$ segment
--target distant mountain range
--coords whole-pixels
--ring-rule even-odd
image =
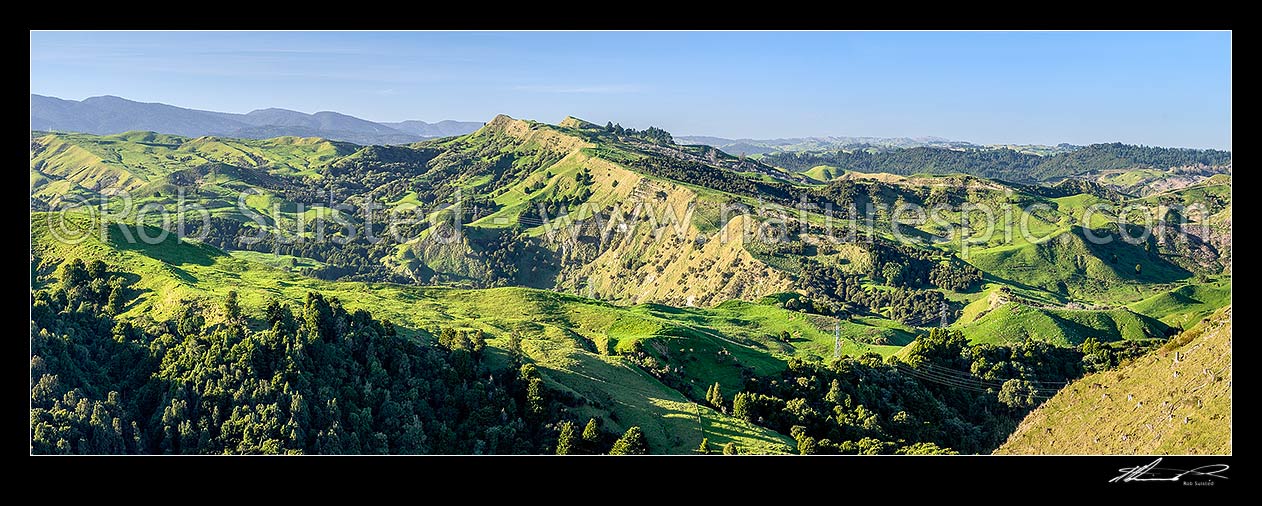
[[[244,114],[238,114],[190,109],[159,103],[142,103],[114,96],[93,97],[78,101],[31,94],[31,130],[69,131],[104,135],[140,130],[194,137],[208,135],[247,138],[268,138],[284,136],[318,137],[364,145],[409,143],[429,138],[465,134],[478,130],[484,123],[446,120],[435,123],[413,120],[396,123],[378,123],[339,113],[326,111],[310,114],[279,108],[260,109]]]

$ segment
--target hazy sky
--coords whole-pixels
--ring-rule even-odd
[[[109,94],[142,101],[229,112],[278,107],[307,112],[330,110],[378,121],[458,119],[484,121],[499,113],[554,123],[568,115],[640,128],[655,125],[679,135],[768,138],[806,136],[936,136],[982,143],[1085,143],[1117,141],[1150,145],[1231,148],[1231,34],[1226,32],[538,32],[32,32],[31,37],[31,92],[70,99]]]

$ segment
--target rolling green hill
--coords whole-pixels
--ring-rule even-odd
[[[725,211],[734,204],[753,206],[766,199],[781,205],[812,199],[832,205],[985,205],[1028,228],[1035,241],[1022,234],[964,232],[964,216],[948,212],[920,222],[901,220],[900,231],[923,242],[910,246],[930,257],[960,256],[994,283],[1006,285],[1031,300],[1048,304],[1109,305],[1135,302],[1189,280],[1194,272],[1216,273],[1230,262],[1221,230],[1229,232],[1229,197],[1218,178],[1178,191],[1177,196],[1154,195],[1137,202],[1156,208],[1173,200],[1227,205],[1227,221],[1215,220],[1214,250],[1159,238],[1133,245],[1119,239],[1112,215],[1097,213],[1079,227],[1091,205],[1120,204],[1121,195],[1087,183],[1041,188],[997,182],[961,175],[911,177],[862,173],[825,174],[832,167],[814,167],[828,184],[796,184],[771,167],[701,146],[675,146],[634,133],[617,133],[572,117],[556,126],[500,115],[472,134],[403,146],[357,146],[314,139],[238,140],[206,137],[194,139],[142,132],[110,136],[51,134],[34,139],[31,181],[33,207],[55,206],[63,198],[101,199],[104,192],[129,188],[139,204],[174,209],[183,198],[205,206],[217,221],[208,242],[224,250],[245,250],[294,257],[312,277],[476,287],[515,285],[562,291],[624,304],[648,303],[708,307],[733,299],[755,301],[772,294],[793,291],[803,261],[839,264],[843,271],[860,275],[870,287],[890,286],[863,237],[841,245],[815,232],[790,234],[791,247],[769,246],[748,235],[765,224],[761,218]],[[281,243],[301,225],[304,238],[335,220],[361,225],[367,213],[352,206],[380,201],[390,213],[417,212],[428,220],[382,243],[355,241],[342,252],[319,244]],[[435,222],[451,216],[454,208],[463,211],[460,241],[447,243]],[[892,241],[890,213],[875,213],[873,236]],[[790,217],[789,226],[821,225],[825,217],[810,212]],[[352,208],[333,211],[325,194],[346,197]],[[239,239],[263,231],[278,239],[246,244]],[[908,287],[936,289],[922,276]],[[548,232],[553,225],[573,225],[561,235]],[[1041,205],[1032,215],[1020,216],[1022,207]],[[1108,244],[1095,244],[1086,234],[1105,236]],[[463,199],[459,208],[452,206],[453,194]]]
[[[1184,285],[1174,289],[1131,304],[1127,307],[1134,311],[1160,320],[1169,325],[1187,329],[1220,308],[1231,304],[1231,290],[1230,277],[1206,283],[1196,283]]]
[[[826,183],[842,175],[844,171],[827,165],[818,165],[802,172],[803,175],[817,182]]]
[[[1019,285],[1031,286],[1064,296],[1088,300],[1115,301],[1135,300],[1152,292],[1155,286],[1189,279],[1193,273],[1171,261],[1171,255],[1156,254],[1150,243],[1133,244],[1125,240],[1113,230],[1090,230],[1080,227],[1047,238],[1042,241],[983,249],[973,252],[969,259],[972,264],[998,279]],[[1088,234],[1105,239],[1107,244],[1098,244],[1089,239]]]
[[[638,427],[655,453],[691,453],[704,437],[714,446],[732,442],[744,453],[810,452],[877,453],[948,450],[989,451],[1034,402],[1020,400],[1021,381],[1058,382],[1082,375],[1084,342],[1148,341],[1163,338],[1230,303],[1230,175],[1216,175],[1190,185],[1139,196],[1084,179],[1029,186],[961,174],[923,175],[937,170],[866,173],[819,165],[800,175],[704,146],[677,146],[663,130],[610,129],[571,117],[554,126],[500,115],[474,133],[398,146],[359,146],[313,138],[233,139],[134,132],[118,135],[46,134],[32,139],[31,214],[34,290],[52,302],[113,294],[105,280],[67,291],[55,273],[72,260],[104,261],[120,284],[107,317],[145,327],[178,328],[194,309],[215,326],[227,324],[217,309],[232,293],[252,336],[265,340],[285,333],[268,329],[272,301],[303,307],[317,293],[354,315],[359,310],[390,323],[406,343],[437,347],[443,332],[477,332],[487,340],[479,365],[490,376],[509,374],[517,357],[535,366],[555,409],[534,419],[530,445],[552,444],[556,422],[596,419],[609,435]],[[1092,206],[1130,204],[1163,216],[1169,205],[1192,203],[1209,206],[1209,231],[1185,240],[1168,230],[1133,244],[1119,239],[1118,229],[1140,232],[1130,218],[1091,212]],[[210,220],[189,230],[203,239],[137,243],[133,237],[176,227],[141,209],[172,211],[190,202],[205,208]],[[66,216],[77,228],[107,233],[78,242],[59,241],[61,209],[73,201],[104,203],[105,226],[73,211]],[[979,231],[978,205],[1027,226],[1034,238]],[[908,343],[947,340],[951,353],[916,360],[943,363],[907,377],[899,361],[936,349]],[[951,382],[966,374],[987,387],[960,398],[938,390],[942,373]],[[917,429],[912,416],[953,417],[963,430]],[[372,229],[379,241],[354,232],[384,215],[413,217],[398,227]],[[839,239],[826,232],[836,217],[866,224],[857,234]],[[940,207],[930,219],[894,215],[890,209],[903,204]],[[840,393],[864,381],[876,381],[884,393],[858,388],[849,401]],[[890,401],[909,381],[919,382],[910,400]],[[1141,151],[1128,157],[1198,155]],[[1012,363],[984,374],[968,367]],[[929,333],[945,321],[951,333]],[[834,376],[838,386],[815,383]],[[125,190],[132,201],[110,197]],[[806,210],[780,213],[804,202]]]
[[[652,447],[663,453],[688,453],[704,436],[717,445],[731,441],[747,452],[783,452],[790,441],[779,435],[697,404],[625,360],[609,354],[613,348],[644,342],[690,347],[689,355],[705,362],[720,349],[766,374],[782,369],[785,361],[767,353],[763,342],[781,328],[794,328],[809,335],[824,333],[809,323],[763,327],[758,319],[735,320],[725,312],[696,311],[693,322],[664,319],[652,307],[624,308],[574,296],[522,288],[474,290],[320,281],[222,253],[212,247],[169,239],[155,245],[128,245],[117,226],[106,243],[91,238],[75,245],[62,244],[50,237],[42,215],[35,215],[32,223],[36,254],[42,261],[33,267],[44,276],[69,259],[103,260],[138,278],[133,286],[140,294],[126,310],[123,317],[172,318],[193,301],[212,302],[235,290],[246,313],[258,313],[271,299],[299,303],[310,290],[343,301],[349,309],[365,309],[393,321],[404,335],[428,341],[439,326],[484,330],[492,346],[506,347],[510,335],[520,336],[523,352],[541,368],[547,381],[556,388],[579,396],[591,407],[578,409],[579,416],[613,417],[605,425],[620,430],[635,424],[644,430]],[[740,379],[723,373],[700,376],[708,381],[721,380],[735,390]],[[708,325],[720,321],[724,324],[722,335]],[[785,312],[768,306],[766,312]]]
[[[222,329],[244,324],[251,328],[238,330],[263,345],[283,327],[266,324],[278,305],[304,308],[307,328],[322,328],[311,322],[315,294],[359,320],[371,312],[413,345],[432,346],[451,332],[476,332],[487,339],[481,369],[492,378],[511,373],[514,353],[537,370],[548,396],[560,404],[556,416],[573,420],[598,419],[603,431],[617,433],[637,426],[654,453],[691,453],[703,439],[716,446],[731,443],[742,453],[786,453],[803,444],[768,428],[781,426],[747,413],[737,401],[708,397],[711,387],[741,393],[749,379],[801,373],[802,367],[833,368],[829,374],[855,374],[848,367],[872,368],[881,363],[880,355],[898,348],[862,346],[848,340],[864,326],[885,326],[890,339],[903,344],[912,336],[904,327],[860,317],[845,323],[848,338],[844,352],[865,355],[824,364],[830,355],[825,318],[790,312],[775,305],[776,296],[758,304],[734,300],[711,309],[671,307],[653,304],[623,307],[571,295],[519,287],[474,290],[311,279],[291,272],[293,257],[266,258],[256,254],[232,256],[206,245],[170,238],[151,244],[129,242],[127,226],[109,225],[104,241],[91,236],[72,244],[56,240],[43,212],[33,215],[34,276],[40,314],[62,297],[78,297],[81,290],[98,290],[96,284],[70,285],[68,265],[87,265],[90,273],[99,260],[127,299],[116,306],[112,296],[107,315],[117,319],[113,332],[139,333],[128,329],[172,329],[191,343],[195,327]],[[914,444],[915,431],[888,433],[869,422],[856,431],[891,439],[885,442],[869,437],[823,447],[843,452],[949,451],[934,445]],[[38,440],[51,445],[62,429],[45,424],[45,408],[41,407]],[[882,366],[874,379],[891,389],[898,385],[893,366]],[[207,349],[164,334],[153,342],[193,346],[177,353],[202,353]],[[238,452],[275,453],[279,442],[264,441],[261,447],[240,445]],[[983,446],[972,436],[943,434],[945,440]],[[290,434],[283,444],[300,444],[303,437]],[[55,380],[41,375],[40,382],[55,390]],[[193,442],[182,439],[180,451],[191,452]],[[50,402],[43,393],[36,395],[43,407]],[[44,355],[33,361],[46,370]],[[151,228],[142,232],[153,237],[160,232]],[[917,396],[933,395],[922,387]],[[41,340],[52,337],[42,328]]]
[[[262,140],[207,137],[191,138],[148,132],[128,132],[122,134],[101,136],[69,133],[44,134],[32,140],[32,158],[31,163],[33,200],[44,205],[57,202],[62,195],[76,191],[84,195],[117,190],[136,190],[176,173],[212,164],[264,171],[268,173],[298,176],[315,176],[326,163],[350,154],[355,150],[354,145],[315,138],[282,137]]]
[[[1162,338],[1169,332],[1169,327],[1160,321],[1124,308],[1100,311],[1039,308],[1014,302],[1010,302],[990,311],[961,327],[961,331],[975,343],[1019,342],[1029,340],[1047,341],[1062,346],[1078,345],[1088,338],[1094,338],[1100,341],[1111,341],[1121,339],[1136,340]]]

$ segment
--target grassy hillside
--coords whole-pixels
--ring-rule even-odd
[[[1123,302],[1137,300],[1159,289],[1157,285],[1177,282],[1191,278],[1193,274],[1143,244],[1131,244],[1110,231],[1075,228],[1041,241],[990,248],[978,251],[969,256],[968,260],[983,271],[1009,284],[1031,287],[1082,300],[1117,301]],[[1110,239],[1104,244],[1096,244],[1088,238],[1087,234]]]
[[[1227,307],[1176,338],[1160,350],[1116,370],[1089,375],[1072,383],[1029,415],[996,454],[1228,454],[1232,453],[1231,422],[1231,308]]]
[[[1227,276],[1222,279],[1205,283],[1195,283],[1184,285],[1174,289],[1128,305],[1131,310],[1160,320],[1168,325],[1184,328],[1189,328],[1218,309],[1231,304],[1231,278]]]
[[[1127,304],[1173,288],[1196,272],[1219,273],[1218,255],[1230,255],[1229,176],[1215,176],[1173,195],[1154,195],[1137,203],[1157,207],[1173,199],[1214,202],[1214,249],[1190,248],[1163,239],[1144,244],[1091,244],[1078,224],[1091,205],[1112,203],[1119,195],[1085,183],[1044,188],[988,180],[968,175],[907,176],[848,172],[822,164],[793,179],[771,167],[699,146],[680,146],[612,132],[573,117],[556,126],[500,115],[472,134],[395,147],[359,147],[316,139],[287,137],[262,140],[182,137],[139,132],[110,136],[51,134],[34,138],[30,182],[35,209],[51,208],[66,197],[90,198],[115,189],[130,189],[139,204],[174,209],[182,197],[207,207],[211,216],[241,224],[236,236],[212,236],[212,245],[305,258],[307,273],[328,279],[347,278],[478,287],[512,285],[558,290],[625,304],[648,303],[707,307],[732,299],[754,300],[793,289],[802,259],[818,261],[867,277],[868,286],[886,286],[861,242],[835,244],[815,233],[788,236],[788,247],[760,242],[775,216],[747,217],[723,210],[737,204],[756,209],[769,201],[788,206],[802,198],[843,208],[851,204],[984,205],[1027,226],[1037,241],[999,231],[985,238],[977,226],[963,233],[964,214],[952,210],[923,221],[901,219],[900,231],[923,242],[909,245],[931,256],[953,253],[984,272],[989,280],[1047,304]],[[311,236],[312,219],[364,221],[364,212],[329,210],[328,194],[356,205],[376,201],[393,213],[417,210],[429,220],[448,214],[456,191],[464,202],[463,240],[452,244],[435,240],[432,228],[407,226],[396,244],[378,245],[365,242],[352,254],[316,245],[244,247],[237,239],[262,228],[279,236],[290,235],[303,222],[302,236]],[[890,212],[874,213],[874,235],[892,240]],[[825,224],[822,214],[810,212],[789,217],[788,226]],[[1111,229],[1114,217],[1097,213],[1086,224],[1097,232]],[[576,225],[560,236],[548,233],[548,225]],[[1023,218],[1021,208],[1042,205]],[[236,209],[242,194],[249,209]]]
[[[1010,301],[961,327],[961,331],[973,342],[984,343],[1019,342],[1028,339],[1040,340],[1063,346],[1077,345],[1089,337],[1102,341],[1112,341],[1120,339],[1138,340],[1164,337],[1169,330],[1168,326],[1160,321],[1124,308],[1098,311],[1086,310],[1051,309],[1036,307]]]
[[[844,171],[828,165],[818,165],[800,173],[816,182],[825,183],[842,176]]]
[[[489,340],[488,361],[506,367],[515,349],[540,368],[545,385],[568,400],[566,418],[598,417],[610,433],[639,425],[656,453],[689,453],[706,437],[712,446],[734,441],[744,452],[781,453],[800,445],[782,433],[816,415],[836,433],[815,433],[837,452],[858,452],[862,441],[922,440],[883,392],[866,401],[885,410],[879,424],[839,394],[861,363],[896,393],[902,377],[880,358],[909,355],[907,344],[926,335],[944,313],[957,347],[983,343],[1042,350],[1063,365],[1055,382],[1081,375],[1079,344],[1090,338],[1106,342],[1163,338],[1230,304],[1230,175],[1223,173],[1139,197],[1084,178],[1036,187],[960,174],[929,175],[906,166],[903,174],[851,172],[818,163],[800,175],[705,147],[673,145],[668,133],[610,130],[572,117],[556,125],[499,116],[474,133],[402,146],[357,146],[311,138],[246,140],[133,132],[111,136],[48,134],[33,139],[30,185],[33,210],[55,209],[63,199],[102,199],[114,190],[128,190],[135,200],[128,221],[142,204],[171,211],[187,200],[205,207],[213,221],[204,243],[169,238],[155,244],[136,243],[134,226],[107,225],[106,236],[73,243],[54,240],[54,213],[31,213],[35,288],[69,259],[101,260],[121,270],[130,286],[121,319],[172,321],[193,306],[216,307],[234,290],[246,315],[257,322],[270,300],[300,303],[313,291],[392,322],[405,338],[428,344],[445,329],[483,331]],[[1133,244],[1117,237],[1117,215],[1087,213],[1097,205],[1134,204],[1167,217],[1167,206],[1191,203],[1208,206],[1210,230],[1190,239],[1160,234]],[[315,239],[317,229],[367,223],[366,203],[381,203],[380,211],[422,217],[381,241],[358,237],[344,243]],[[876,227],[841,240],[824,235],[826,208]],[[985,228],[970,206],[985,206],[1027,228],[1034,238]],[[732,396],[757,385],[786,402],[740,409]],[[929,220],[890,215],[897,204],[944,206]],[[987,418],[989,452],[1021,414],[1007,410],[1001,431]],[[781,214],[767,203],[788,207],[802,202],[817,206],[809,212]],[[839,375],[836,388],[806,370]],[[815,402],[827,390],[837,394],[808,410],[798,400]],[[71,213],[71,221],[91,231],[84,216]],[[992,405],[998,392],[973,392]],[[1135,185],[1148,173],[1116,178]],[[965,418],[987,412],[972,404]],[[709,399],[716,382],[725,398]],[[996,372],[987,381],[1015,379]],[[887,423],[902,435],[876,429]],[[1099,245],[1088,234],[1110,237]],[[443,241],[458,228],[459,241]]]
[[[762,328],[757,319],[732,322],[728,313],[697,312],[697,323],[664,319],[661,312],[648,307],[622,308],[575,296],[523,288],[477,290],[321,281],[255,262],[256,256],[233,257],[210,247],[171,238],[157,245],[129,244],[121,228],[112,227],[109,241],[88,240],[72,245],[54,241],[41,214],[33,215],[32,227],[36,255],[42,260],[34,269],[45,275],[69,258],[101,259],[139,277],[133,286],[141,292],[137,300],[125,310],[124,317],[171,318],[191,300],[219,301],[230,291],[237,291],[246,313],[258,313],[270,299],[299,303],[309,290],[340,299],[348,309],[366,309],[397,324],[403,334],[427,341],[440,326],[483,330],[491,336],[490,345],[503,348],[512,334],[522,338],[522,349],[541,369],[552,387],[571,392],[588,402],[579,416],[607,415],[606,427],[620,430],[639,424],[656,452],[687,453],[705,436],[715,445],[735,441],[744,451],[762,453],[786,451],[791,439],[696,404],[622,358],[608,354],[622,342],[664,342],[670,347],[687,346],[690,357],[675,357],[683,361],[708,361],[719,350],[752,363],[764,374],[784,368],[784,361],[772,358],[754,336],[764,340],[780,327]],[[725,320],[730,336],[707,327],[706,322]],[[700,386],[722,375],[710,374],[694,381]],[[738,377],[718,378],[736,389]]]
[[[122,134],[101,136],[71,133],[46,134],[33,138],[31,166],[33,199],[43,204],[54,204],[70,193],[87,196],[119,190],[136,191],[148,185],[173,190],[169,177],[182,171],[195,170],[207,165],[220,165],[244,169],[256,169],[268,174],[304,177],[317,176],[324,165],[355,152],[355,145],[316,138],[282,137],[271,139],[232,139],[213,137],[190,138],[150,132],[128,132]],[[151,188],[143,195],[152,195],[155,190]]]
[[[291,174],[314,174],[314,169],[355,151],[355,145],[316,138],[282,137],[270,139],[236,139],[213,137],[190,138],[150,132],[129,132],[121,134],[100,136],[70,133],[45,134],[32,140],[35,159],[31,162],[59,175],[73,176],[75,169],[108,168],[126,172],[143,181],[172,172],[207,162],[218,162],[239,167],[260,168]]]
[[[1103,171],[1093,176],[1087,176],[1100,183],[1131,195],[1143,196],[1175,190],[1200,183],[1208,179],[1223,176],[1229,177],[1230,167],[1222,168],[1200,167],[1186,167],[1167,170],[1150,169],[1116,170]]]

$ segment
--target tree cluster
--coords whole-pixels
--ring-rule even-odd
[[[734,395],[731,414],[790,435],[797,441],[799,453],[864,454],[986,453],[998,446],[1030,409],[1062,384],[1083,374],[1080,352],[1035,342],[1004,346],[985,345],[972,348],[959,332],[934,329],[911,344],[906,361],[883,361],[876,354],[838,359],[826,365],[793,360],[782,374],[746,380],[745,390]]]
[[[663,129],[651,126],[646,129],[641,131],[631,128],[625,128],[620,125],[610,122],[605,126],[605,130],[620,137],[633,137],[657,144],[666,145],[674,144],[671,134]]]
[[[172,321],[116,320],[103,308],[93,283],[116,276],[71,262],[52,285],[32,292],[31,385],[32,453],[352,453],[432,453],[459,454],[538,453],[552,450],[552,432],[546,429],[560,408],[530,364],[514,369],[493,369],[483,358],[484,336],[477,332],[445,330],[438,334],[439,346],[425,345],[397,334],[394,326],[361,310],[348,310],[338,301],[312,292],[298,309],[272,302],[258,321],[244,317],[234,295],[220,307],[188,303]]]
[[[800,286],[806,293],[805,297],[788,299],[785,304],[786,309],[802,309],[812,313],[829,315],[840,314],[844,316],[856,312],[882,314],[892,319],[911,325],[922,326],[939,320],[945,304],[949,320],[953,319],[957,309],[950,304],[940,291],[900,287],[890,290],[862,287],[862,275],[846,273],[836,266],[823,264],[804,258],[801,262]],[[907,284],[908,263],[885,262],[882,275],[888,282],[892,279],[895,284]]]

